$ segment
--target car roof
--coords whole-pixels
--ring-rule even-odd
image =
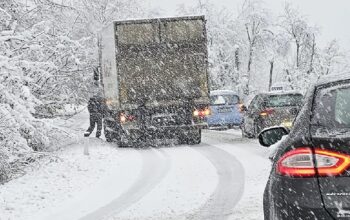
[[[214,91],[210,91],[210,95],[236,95],[238,94],[234,91],[230,90],[212,90]]]
[[[292,90],[288,91],[279,91],[265,92],[257,94],[258,95],[262,95],[266,96],[271,95],[303,95],[300,92]]]
[[[345,72],[347,73],[335,74],[334,74],[322,77],[317,81],[316,86],[320,86],[331,83],[337,82],[339,81],[350,80],[350,72]]]

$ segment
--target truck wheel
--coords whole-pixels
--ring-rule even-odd
[[[201,129],[196,129],[198,130],[193,130],[192,132],[188,134],[187,140],[187,144],[192,145],[200,144],[201,142]]]
[[[107,142],[113,142],[117,144],[119,148],[120,147],[125,147],[121,142],[120,138],[114,133],[110,132],[109,133],[106,129],[104,132],[105,136]]]
[[[104,130],[104,134],[107,142],[113,142],[112,134],[105,129]]]
[[[177,139],[178,137],[178,144],[180,145],[187,144],[187,139],[185,135],[183,134],[179,134],[181,135],[178,135]]]

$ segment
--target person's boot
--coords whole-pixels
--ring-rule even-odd
[[[84,133],[84,137],[89,137],[90,134],[91,133],[87,131]]]

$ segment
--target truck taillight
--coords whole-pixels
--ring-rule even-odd
[[[277,163],[277,167],[276,172],[281,175],[285,176],[298,177],[313,177],[317,175],[320,176],[336,176],[341,175],[344,171],[350,167],[350,155],[348,155],[318,148],[316,148],[313,155],[312,149],[307,147],[308,148],[300,148],[287,152]]]
[[[193,116],[196,117],[203,117],[208,116],[212,113],[211,112],[209,108],[204,108],[206,109],[195,109],[193,112]]]
[[[107,106],[108,106],[112,105],[113,101],[112,103],[112,99],[106,99],[105,102]]]
[[[127,120],[126,116],[123,114],[121,114],[120,117],[120,121],[121,123],[125,123]]]
[[[120,123],[122,123],[131,122],[135,120],[137,118],[133,115],[124,113],[121,113],[119,119]]]

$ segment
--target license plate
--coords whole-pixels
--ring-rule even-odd
[[[174,145],[178,143],[178,140],[176,139],[155,139],[154,142],[156,145]]]
[[[222,108],[224,109],[219,109],[218,112],[221,113],[226,113],[231,112],[231,109],[229,108]]]

